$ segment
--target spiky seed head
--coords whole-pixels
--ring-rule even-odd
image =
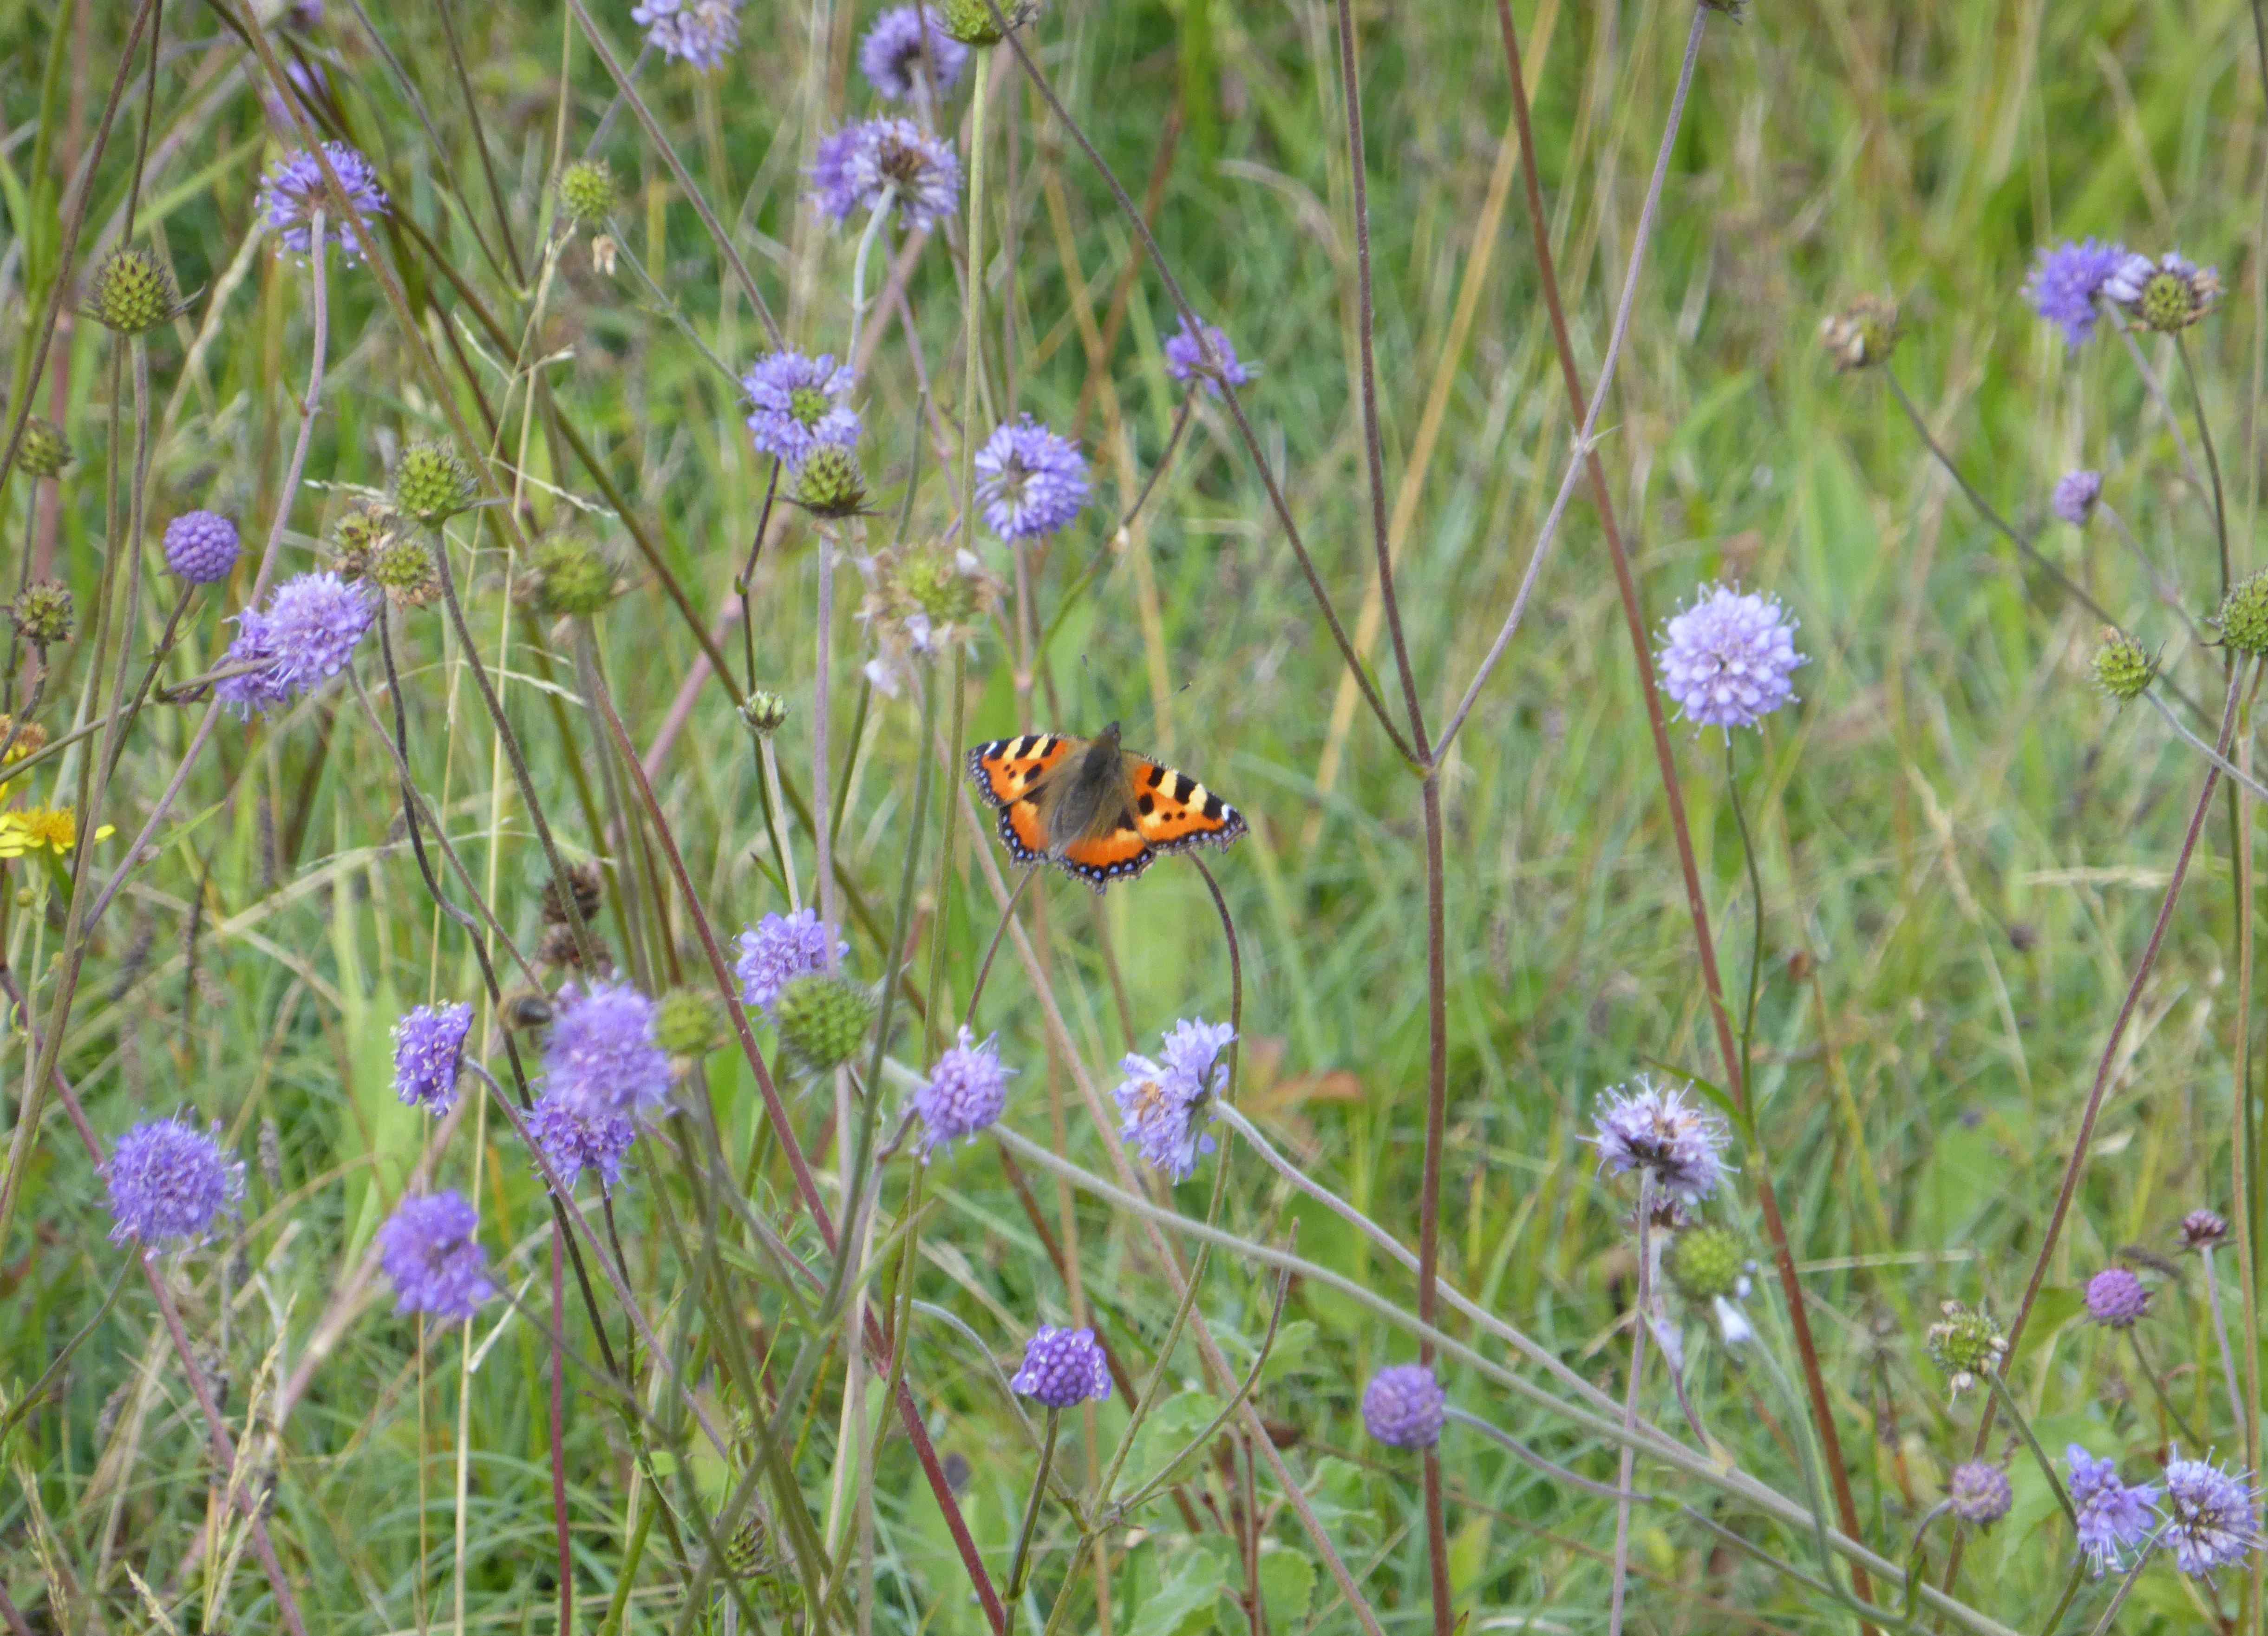
[[[400,511],[428,527],[436,527],[472,506],[478,495],[477,477],[468,464],[445,443],[429,440],[411,444],[403,453],[394,475],[394,500]]]
[[[19,447],[18,463],[24,470],[35,478],[57,476],[72,463],[73,454],[63,429],[46,418],[33,416],[26,421]]]
[[[385,542],[369,557],[367,572],[370,581],[382,590],[397,608],[419,607],[439,596],[438,571],[431,552],[421,541],[405,534]]]
[[[1946,1374],[1954,1396],[1980,1382],[1985,1376],[1998,1374],[2008,1347],[2004,1332],[1983,1306],[1974,1308],[1949,1300],[1942,1304],[1942,1320],[1930,1327],[1925,1338],[1926,1351]]]
[[[2093,660],[2094,676],[2104,691],[2119,703],[2130,702],[2144,694],[2154,682],[2158,669],[2157,659],[2141,647],[2139,644],[2112,628],[2104,627],[2102,645]]]
[[[1700,1304],[1739,1295],[1747,1281],[1747,1264],[1738,1236],[1725,1227],[1712,1226],[1693,1226],[1677,1234],[1671,1243],[1666,1263],[1674,1285],[1689,1301]]]
[[[26,640],[40,648],[70,640],[74,622],[74,601],[70,590],[59,581],[43,580],[26,586],[11,604],[10,611],[15,628]]]
[[[770,689],[758,689],[749,694],[742,708],[743,718],[749,728],[760,738],[769,737],[784,726],[788,715],[788,704],[784,696]]]
[[[400,530],[403,520],[401,513],[387,502],[371,497],[357,500],[337,522],[335,530],[342,555],[358,552],[366,556]]]
[[[781,991],[772,1013],[783,1043],[792,1058],[815,1072],[826,1072],[850,1060],[865,1041],[874,1007],[863,990],[838,976],[816,972],[792,979]]]
[[[656,1040],[663,1050],[674,1058],[697,1059],[705,1058],[725,1043],[725,1025],[714,991],[681,986],[666,991],[659,1001],[656,1020]]]
[[[831,443],[816,446],[806,458],[799,475],[797,501],[818,517],[840,518],[852,515],[863,509],[867,497],[863,475],[854,451]]]
[[[602,221],[614,211],[618,197],[618,188],[609,164],[603,159],[581,159],[567,166],[560,181],[560,200],[572,220],[582,226]]]
[[[1897,307],[1884,297],[1861,295],[1841,312],[1827,315],[1821,322],[1820,340],[1839,372],[1847,372],[1882,363],[1889,355],[1899,335]]]
[[[587,923],[595,917],[603,903],[604,879],[597,864],[568,865],[563,880],[556,876],[543,887],[541,903],[541,917],[546,925],[567,925],[576,918]]]
[[[966,46],[988,47],[998,43],[1005,36],[993,19],[992,11],[984,0],[944,0],[940,11],[944,31],[953,39]],[[999,11],[1012,25],[1021,20],[1018,6],[1010,0],[1004,0]]]
[[[2268,571],[2262,571],[2240,582],[2230,590],[2211,623],[2220,627],[2222,642],[2229,648],[2251,657],[2268,652]]]
[[[538,606],[552,616],[590,616],[603,611],[614,595],[615,572],[601,553],[589,542],[570,535],[549,539],[536,549],[532,566],[534,589]]]
[[[183,309],[167,268],[152,251],[137,246],[114,250],[99,263],[89,285],[87,310],[92,316],[114,331],[129,336],[144,334],[175,316]]]
[[[2144,283],[2135,311],[2145,327],[2161,332],[2176,332],[2194,324],[2213,306],[2220,294],[2219,280],[2213,269],[2182,269],[2167,266],[2153,275]]]

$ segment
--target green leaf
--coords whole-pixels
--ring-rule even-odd
[[[1206,1391],[1185,1390],[1160,1403],[1144,1422],[1130,1468],[1134,1481],[1123,1485],[1122,1493],[1147,1484],[1160,1474],[1167,1462],[1174,1461],[1177,1470],[1184,1470],[1195,1462],[1189,1458],[1177,1459],[1193,1439],[1219,1414],[1222,1401]]]
[[[2083,1292],[2073,1287],[2048,1286],[2039,1291],[2018,1346],[2004,1367],[2003,1374],[2013,1374],[2020,1364],[2085,1308]]]
[[[1319,1335],[1314,1322],[1300,1318],[1281,1324],[1260,1377],[1259,1389],[1263,1389],[1298,1374],[1307,1372],[1314,1367],[1313,1352]]]
[[[1263,1551],[1259,1563],[1257,1575],[1262,1601],[1270,1628],[1279,1631],[1297,1628],[1307,1619],[1316,1577],[1314,1564],[1288,1548]]]
[[[1174,1573],[1142,1603],[1128,1630],[1128,1636],[1174,1636],[1192,1617],[1210,1608],[1227,1588],[1229,1566],[1224,1559],[1207,1551],[1193,1551],[1182,1559]]]
[[[1469,1595],[1481,1581],[1489,1563],[1492,1521],[1487,1514],[1478,1514],[1466,1522],[1449,1543],[1448,1563],[1451,1587],[1460,1597]]]

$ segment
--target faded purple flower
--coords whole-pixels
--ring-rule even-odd
[[[1948,1481],[1948,1502],[1955,1514],[1975,1526],[1988,1526],[2004,1517],[2012,1507],[2012,1487],[2006,1471],[1997,1464],[1980,1460],[1963,1463],[1954,1469]]]
[[[562,993],[544,1062],[548,1094],[560,1097],[563,1105],[585,1119],[621,1116],[666,1101],[672,1078],[668,1058],[659,1045],[656,1031],[657,1006],[652,999],[628,984],[599,982],[584,993]]]
[[[468,1320],[497,1291],[487,1273],[485,1255],[475,1236],[478,1213],[460,1192],[452,1190],[437,1194],[405,1197],[377,1234],[383,1268],[397,1291],[397,1313],[429,1312],[448,1321]]]
[[[1640,1169],[1651,1172],[1661,1195],[1683,1205],[1697,1205],[1714,1191],[1725,1171],[1722,1155],[1729,1138],[1722,1118],[1686,1102],[1683,1088],[1657,1087],[1643,1074],[1629,1087],[1614,1087],[1601,1095],[1596,1113],[1597,1133],[1594,1138],[1602,1168],[1613,1175]]]
[[[1028,415],[998,427],[975,457],[976,496],[989,527],[1009,542],[1053,534],[1071,523],[1090,496],[1087,466],[1078,443],[1057,434]]]
[[[446,1113],[453,1103],[472,1014],[470,1004],[458,1003],[438,1006],[420,1006],[401,1018],[395,1027],[395,1085],[399,1100],[406,1105],[421,1106],[435,1115]]]
[[[285,582],[272,593],[266,612],[249,608],[237,617],[238,633],[223,659],[224,667],[255,663],[261,667],[223,678],[215,684],[215,697],[235,707],[241,717],[263,713],[312,691],[347,667],[355,648],[373,622],[376,604],[360,586],[347,583],[333,572],[306,573]]]
[[[118,1139],[104,1168],[114,1222],[109,1236],[114,1244],[136,1241],[151,1250],[204,1237],[222,1213],[234,1205],[242,1194],[242,1168],[230,1161],[212,1133],[178,1117],[136,1124]]]
[[[645,29],[649,45],[670,59],[683,61],[700,70],[712,71],[721,67],[739,38],[739,16],[743,0],[644,0],[631,11],[632,20]]]
[[[2228,1229],[2228,1221],[2216,1212],[2202,1208],[2185,1214],[2179,1229],[2181,1246],[2185,1250],[2208,1251],[2225,1241]]]
[[[2083,527],[2090,521],[2102,491],[2102,481],[2100,472],[2080,469],[2067,473],[2057,482],[2051,493],[2051,510],[2058,519],[2075,527]]]
[[[2176,252],[2169,252],[2157,261],[2139,254],[2126,255],[2102,286],[2102,295],[2126,308],[2143,326],[2155,331],[2173,333],[2197,322],[2217,305],[2222,290],[2216,269],[2201,269]]]
[[[854,447],[861,430],[859,416],[843,402],[855,384],[850,368],[837,365],[831,353],[813,358],[797,351],[783,350],[764,356],[740,380],[754,411],[746,419],[756,451],[780,458],[792,469],[799,468],[813,449],[823,443]]]
[[[2159,1491],[2154,1485],[2124,1485],[2117,1478],[2115,1461],[2094,1459],[2084,1448],[2074,1443],[2066,1448],[2067,1490],[2077,1516],[2077,1540],[2081,1551],[2090,1559],[2098,1576],[2106,1569],[2123,1566],[2123,1553],[2141,1544],[2151,1532]]]
[[[2088,339],[2099,318],[2095,298],[2127,254],[2121,245],[2090,240],[2066,242],[2039,251],[2023,293],[2040,318],[2063,330],[2068,347],[2075,349]]]
[[[998,1060],[996,1035],[976,1045],[968,1028],[959,1028],[957,1043],[942,1052],[928,1080],[914,1093],[910,1105],[925,1127],[920,1147],[924,1155],[988,1127],[998,1118],[1005,1106],[1006,1077],[1011,1073]]]
[[[259,203],[269,229],[278,233],[284,247],[304,256],[313,250],[313,223],[318,212],[325,217],[325,239],[340,246],[343,258],[351,262],[359,256],[359,247],[346,221],[350,213],[364,217],[388,213],[390,206],[373,168],[359,151],[343,143],[328,142],[322,149],[345,192],[343,199],[330,191],[320,164],[312,151],[301,148],[276,161],[264,178]]]
[[[898,101],[914,98],[921,77],[931,78],[938,93],[948,92],[961,77],[969,48],[945,33],[934,6],[904,5],[887,10],[879,16],[862,42],[859,56],[860,68],[880,96]]]
[[[1067,1409],[1085,1400],[1108,1398],[1111,1382],[1104,1352],[1091,1329],[1072,1330],[1041,1325],[1029,1342],[1022,1366],[1009,1382],[1012,1389],[1055,1410]]]
[[[239,552],[239,535],[235,525],[230,519],[210,511],[197,510],[180,514],[168,524],[163,537],[163,547],[169,570],[191,584],[213,584],[226,578],[235,564]]]
[[[785,916],[768,911],[754,929],[744,929],[739,937],[740,954],[734,965],[745,1003],[770,1013],[783,989],[796,977],[826,970],[829,938],[834,938],[837,964],[849,954],[849,946],[820,920],[815,910],[805,909]]]
[[[1207,391],[1217,397],[1221,394],[1219,382],[1222,380],[1241,389],[1258,375],[1258,366],[1241,363],[1233,343],[1220,329],[1201,321],[1194,334],[1185,316],[1176,334],[1167,340],[1163,349],[1168,376],[1185,384],[1201,379]],[[1218,366],[1207,362],[1204,351],[1210,345]]]
[[[822,211],[840,223],[859,210],[874,210],[892,201],[903,225],[923,230],[954,215],[959,198],[960,166],[953,150],[908,119],[885,115],[837,131],[821,140],[811,174],[815,199]]]
[[[2262,1544],[2254,1513],[2258,1493],[2243,1475],[2227,1471],[2203,1460],[2176,1458],[2166,1465],[2165,1525],[2160,1542],[2174,1552],[2179,1570],[2194,1577],[2207,1577],[2218,1569],[2235,1566]]]
[[[1373,1377],[1363,1395],[1361,1407],[1366,1427],[1373,1437],[1392,1447],[1408,1449],[1427,1448],[1438,1443],[1445,1419],[1445,1395],[1430,1367],[1409,1363],[1384,1367]]]
[[[2085,1292],[2085,1304],[2089,1318],[2096,1323],[2119,1330],[2131,1329],[2147,1311],[2151,1295],[2135,1275],[2125,1268],[2114,1266],[2098,1272],[2088,1281]]]
[[[1211,1098],[1226,1086],[1226,1068],[1219,1055],[1236,1035],[1229,1024],[1208,1024],[1201,1019],[1179,1021],[1164,1037],[1160,1061],[1130,1053],[1122,1059],[1121,1071],[1127,1076],[1112,1093],[1123,1115],[1121,1139],[1135,1145],[1145,1160],[1178,1183],[1194,1169],[1199,1153],[1213,1152],[1214,1140],[1201,1129],[1211,1115]]]
[[[1718,726],[1728,734],[1733,727],[1752,726],[1793,699],[1789,676],[1808,660],[1795,650],[1793,638],[1796,625],[1777,600],[1716,584],[1704,584],[1689,606],[1670,616],[1664,628],[1665,645],[1657,656],[1662,688],[1688,720],[1701,727]]]
[[[557,1090],[547,1089],[526,1115],[529,1135],[563,1184],[571,1191],[584,1170],[597,1172],[603,1190],[610,1193],[619,1182],[624,1157],[638,1135],[637,1123],[627,1115],[600,1114],[587,1116],[577,1111]]]

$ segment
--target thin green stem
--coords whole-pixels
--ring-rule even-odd
[[[1752,954],[1740,1037],[1742,1085],[1751,1084],[1752,1043],[1763,959],[1764,902],[1756,851],[1740,794],[1735,755],[1735,742],[1728,730],[1725,737],[1727,800],[1733,810],[1742,849],[1751,895]]]
[[[2210,476],[2218,549],[2221,593],[2225,598],[2232,586],[2232,564],[2221,470],[2199,382],[2183,335],[2177,331],[2174,337],[2176,353],[2191,391],[2193,410]]]
[[[1004,1592],[1006,1615],[1006,1636],[1012,1636],[1028,1565],[1030,1546],[1035,1535],[1058,1439],[1060,1411],[1050,1405],[1045,1419],[1042,1445],[1027,1507],[1016,1540]]]
[[[1994,1400],[2006,1409],[2020,1436],[2047,1481],[2059,1506],[2076,1535],[2079,1521],[2069,1494],[2009,1389],[1997,1372],[1986,1371],[1984,1376],[1992,1390]]]
[[[2158,1374],[2151,1366],[2143,1350],[2138,1326],[2129,1324],[2124,1331],[2133,1354],[2137,1368],[2147,1382],[2161,1407],[2174,1427],[2187,1439],[2192,1448],[2201,1450],[2206,1446],[2206,1441],[2171,1401]]]

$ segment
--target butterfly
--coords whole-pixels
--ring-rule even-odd
[[[1101,891],[1113,881],[1135,878],[1163,855],[1199,844],[1226,846],[1248,829],[1244,817],[1192,777],[1121,748],[1119,723],[1114,721],[1092,741],[1056,733],[1034,733],[979,744],[968,753],[968,770],[980,792],[999,810],[998,831],[1012,859],[1020,864],[1051,862]]]

